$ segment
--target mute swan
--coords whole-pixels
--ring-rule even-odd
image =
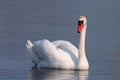
[[[79,49],[78,49],[72,44],[68,41],[60,40],[55,41],[51,42],[49,40],[45,39],[37,41],[33,43],[29,40],[27,40],[27,42],[26,46],[33,62],[36,65],[34,66],[38,66],[42,68],[47,68],[64,69],[68,69],[81,70],[85,70],[89,69],[89,65],[88,61],[86,57],[85,48],[85,39],[87,24],[87,20],[85,16],[80,16],[80,17],[78,21],[78,26],[77,30],[79,34],[81,32],[79,45]]]

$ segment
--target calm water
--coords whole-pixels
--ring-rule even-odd
[[[118,0],[83,0],[63,0],[65,1],[59,0],[0,0],[0,80],[120,80],[120,1]],[[76,46],[78,46],[79,35],[76,33],[77,23],[78,17],[81,15],[85,15],[88,19],[87,35],[86,44],[86,51],[87,55],[90,65],[90,70],[88,71],[79,71],[63,70],[37,69],[32,69],[33,64],[31,62],[27,54],[25,45],[27,39],[34,41],[45,38],[50,40],[51,41],[59,39],[68,40],[74,44]]]

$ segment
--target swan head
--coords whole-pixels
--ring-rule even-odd
[[[77,29],[78,33],[82,32],[82,29],[85,27],[87,26],[85,26],[87,22],[87,18],[84,16],[80,16],[78,22],[78,31]]]

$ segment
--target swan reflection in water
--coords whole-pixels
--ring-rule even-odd
[[[88,73],[90,73],[86,70],[87,71],[82,71],[68,70],[59,70],[51,69],[47,69],[33,68],[30,72],[29,76],[31,79],[32,80],[88,80]]]

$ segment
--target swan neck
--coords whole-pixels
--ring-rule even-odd
[[[80,69],[88,69],[89,68],[89,64],[87,58],[86,57],[85,48],[85,44],[86,30],[86,25],[84,25],[84,26],[81,33],[80,37],[79,46],[78,57],[78,61],[77,68]]]
[[[82,57],[80,56],[85,56],[85,44],[86,32],[86,25],[84,25],[83,29],[80,36],[79,45],[79,56]]]

